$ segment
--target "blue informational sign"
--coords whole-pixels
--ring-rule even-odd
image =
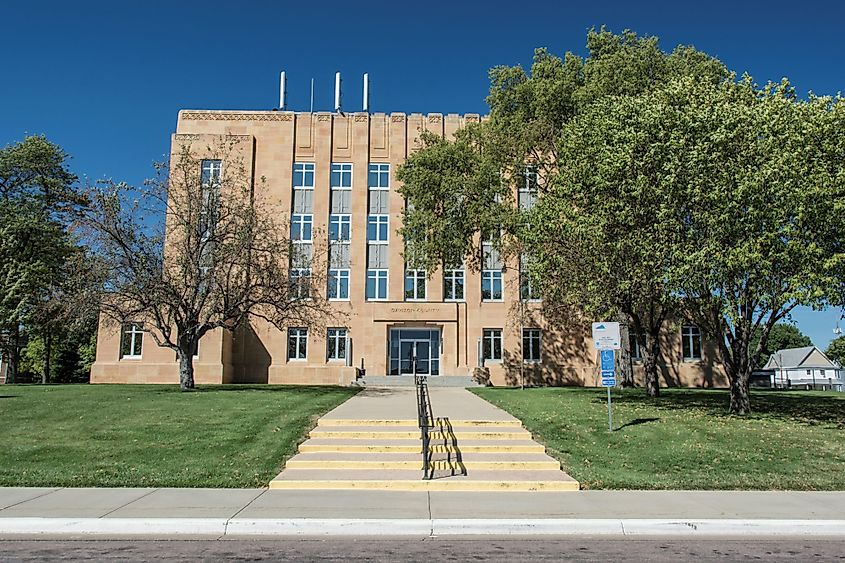
[[[616,385],[615,372],[608,370],[602,370],[601,375],[601,383],[603,387],[613,387]]]
[[[610,371],[612,375],[615,370],[614,350],[610,349],[601,349],[600,352],[600,366],[602,372]]]

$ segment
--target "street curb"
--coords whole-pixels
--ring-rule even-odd
[[[540,535],[577,536],[739,536],[835,536],[841,538],[845,527],[845,520],[712,519],[444,519],[368,519],[270,518],[264,519],[232,518],[55,518],[25,517],[21,518],[0,518],[0,536],[108,536],[112,537],[167,536],[418,536],[496,535],[501,536]]]

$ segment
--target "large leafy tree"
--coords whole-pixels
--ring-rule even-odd
[[[211,158],[222,161],[221,170],[202,177],[201,164],[192,147],[186,144],[173,157],[169,169],[162,167],[160,177],[138,190],[123,184],[107,183],[91,192],[91,209],[83,220],[106,275],[102,305],[104,321],[140,323],[159,345],[175,351],[179,364],[180,387],[184,390],[194,389],[193,357],[202,336],[215,329],[233,330],[255,318],[261,318],[282,329],[292,323],[309,326],[327,314],[326,301],[317,297],[318,277],[289,283],[288,269],[291,258],[306,259],[293,254],[289,239],[272,203],[261,199],[268,190],[255,190],[236,143],[225,142],[210,148]]]
[[[680,279],[691,315],[716,339],[730,383],[730,412],[743,415],[751,411],[748,383],[752,368],[759,363],[774,327],[798,305],[823,306],[841,297],[842,279],[840,275],[845,257],[841,241],[845,190],[845,100],[816,97],[799,101],[787,82],[758,89],[747,76],[738,82],[728,81],[715,88],[697,88],[687,95],[697,100],[688,114],[688,169],[695,173],[689,175],[685,196],[687,232]]]
[[[686,100],[673,95],[673,91],[659,90],[638,96],[605,97],[588,106],[563,128],[558,146],[559,169],[531,214],[521,237],[534,255],[532,275],[543,283],[546,299],[579,307],[593,318],[608,318],[621,311],[641,349],[647,394],[654,397],[659,395],[658,363],[661,331],[677,310],[678,297],[672,282],[672,270],[684,237],[684,221],[678,210],[689,171],[685,169],[684,116]]]
[[[74,257],[82,251],[69,229],[86,201],[77,189],[76,176],[68,169],[68,154],[42,136],[32,136],[0,150],[0,324],[4,345],[11,357],[9,382],[13,382],[19,367],[19,355],[22,343],[22,333],[44,336],[49,342],[56,327],[54,312],[76,294],[70,293],[68,299],[56,300],[55,296],[64,293],[86,270],[73,267]],[[49,376],[49,345],[44,358]]]
[[[637,99],[680,77],[715,85],[729,74],[718,60],[682,45],[670,53],[660,50],[656,38],[638,36],[629,30],[618,36],[604,29],[587,33],[588,58],[567,53],[562,59],[538,48],[529,73],[520,66],[500,66],[490,70],[490,119],[457,135],[454,141],[427,137],[424,150],[412,155],[398,173],[408,202],[403,233],[410,253],[429,265],[456,259],[455,253],[478,257],[478,233],[502,232],[504,236],[496,242],[502,253],[526,257],[534,286],[542,291],[546,316],[573,319],[572,314],[621,319],[630,324],[644,351],[648,394],[658,395],[657,362],[659,348],[658,332],[673,311],[674,297],[665,280],[666,261],[678,239],[677,217],[659,202],[673,193],[661,191],[679,184],[680,177],[661,177],[660,166],[680,167],[674,162],[684,154],[680,146],[667,146],[663,152],[656,145],[671,136],[671,106],[657,107],[653,99]],[[509,191],[524,181],[527,165],[536,171],[539,202],[537,209],[516,209]],[[635,120],[644,130],[632,134],[627,120]],[[594,150],[606,157],[597,167]]]

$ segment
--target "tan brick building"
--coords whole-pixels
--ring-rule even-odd
[[[368,378],[399,377],[415,371],[441,377],[468,376],[483,359],[494,384],[598,385],[599,376],[588,324],[574,323],[561,329],[548,327],[527,284],[520,284],[520,265],[504,262],[487,249],[482,272],[458,269],[430,273],[406,269],[397,232],[405,202],[396,192],[395,170],[419,145],[419,133],[425,130],[449,136],[465,124],[479,121],[480,115],[329,113],[300,113],[284,111],[186,111],[180,111],[172,152],[187,144],[196,151],[222,137],[237,145],[254,178],[265,178],[262,196],[280,209],[290,223],[294,244],[330,248],[326,291],[338,320],[327,319],[325,328],[291,327],[285,332],[258,321],[231,334],[218,329],[202,338],[194,365],[197,383],[263,382],[305,384],[350,384],[362,365]],[[91,375],[92,382],[178,383],[175,353],[159,346],[136,327],[102,324],[98,337],[97,356]],[[703,345],[697,328],[677,323],[663,337],[663,385],[722,387],[726,382],[711,346]],[[209,158],[202,163],[204,172],[226,164]],[[517,199],[528,203],[534,196],[529,190]]]

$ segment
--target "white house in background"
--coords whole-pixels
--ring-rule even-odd
[[[770,372],[771,386],[777,388],[800,388],[845,391],[845,369],[841,369],[820,350],[814,346],[807,347],[783,349],[772,354],[763,370]]]

